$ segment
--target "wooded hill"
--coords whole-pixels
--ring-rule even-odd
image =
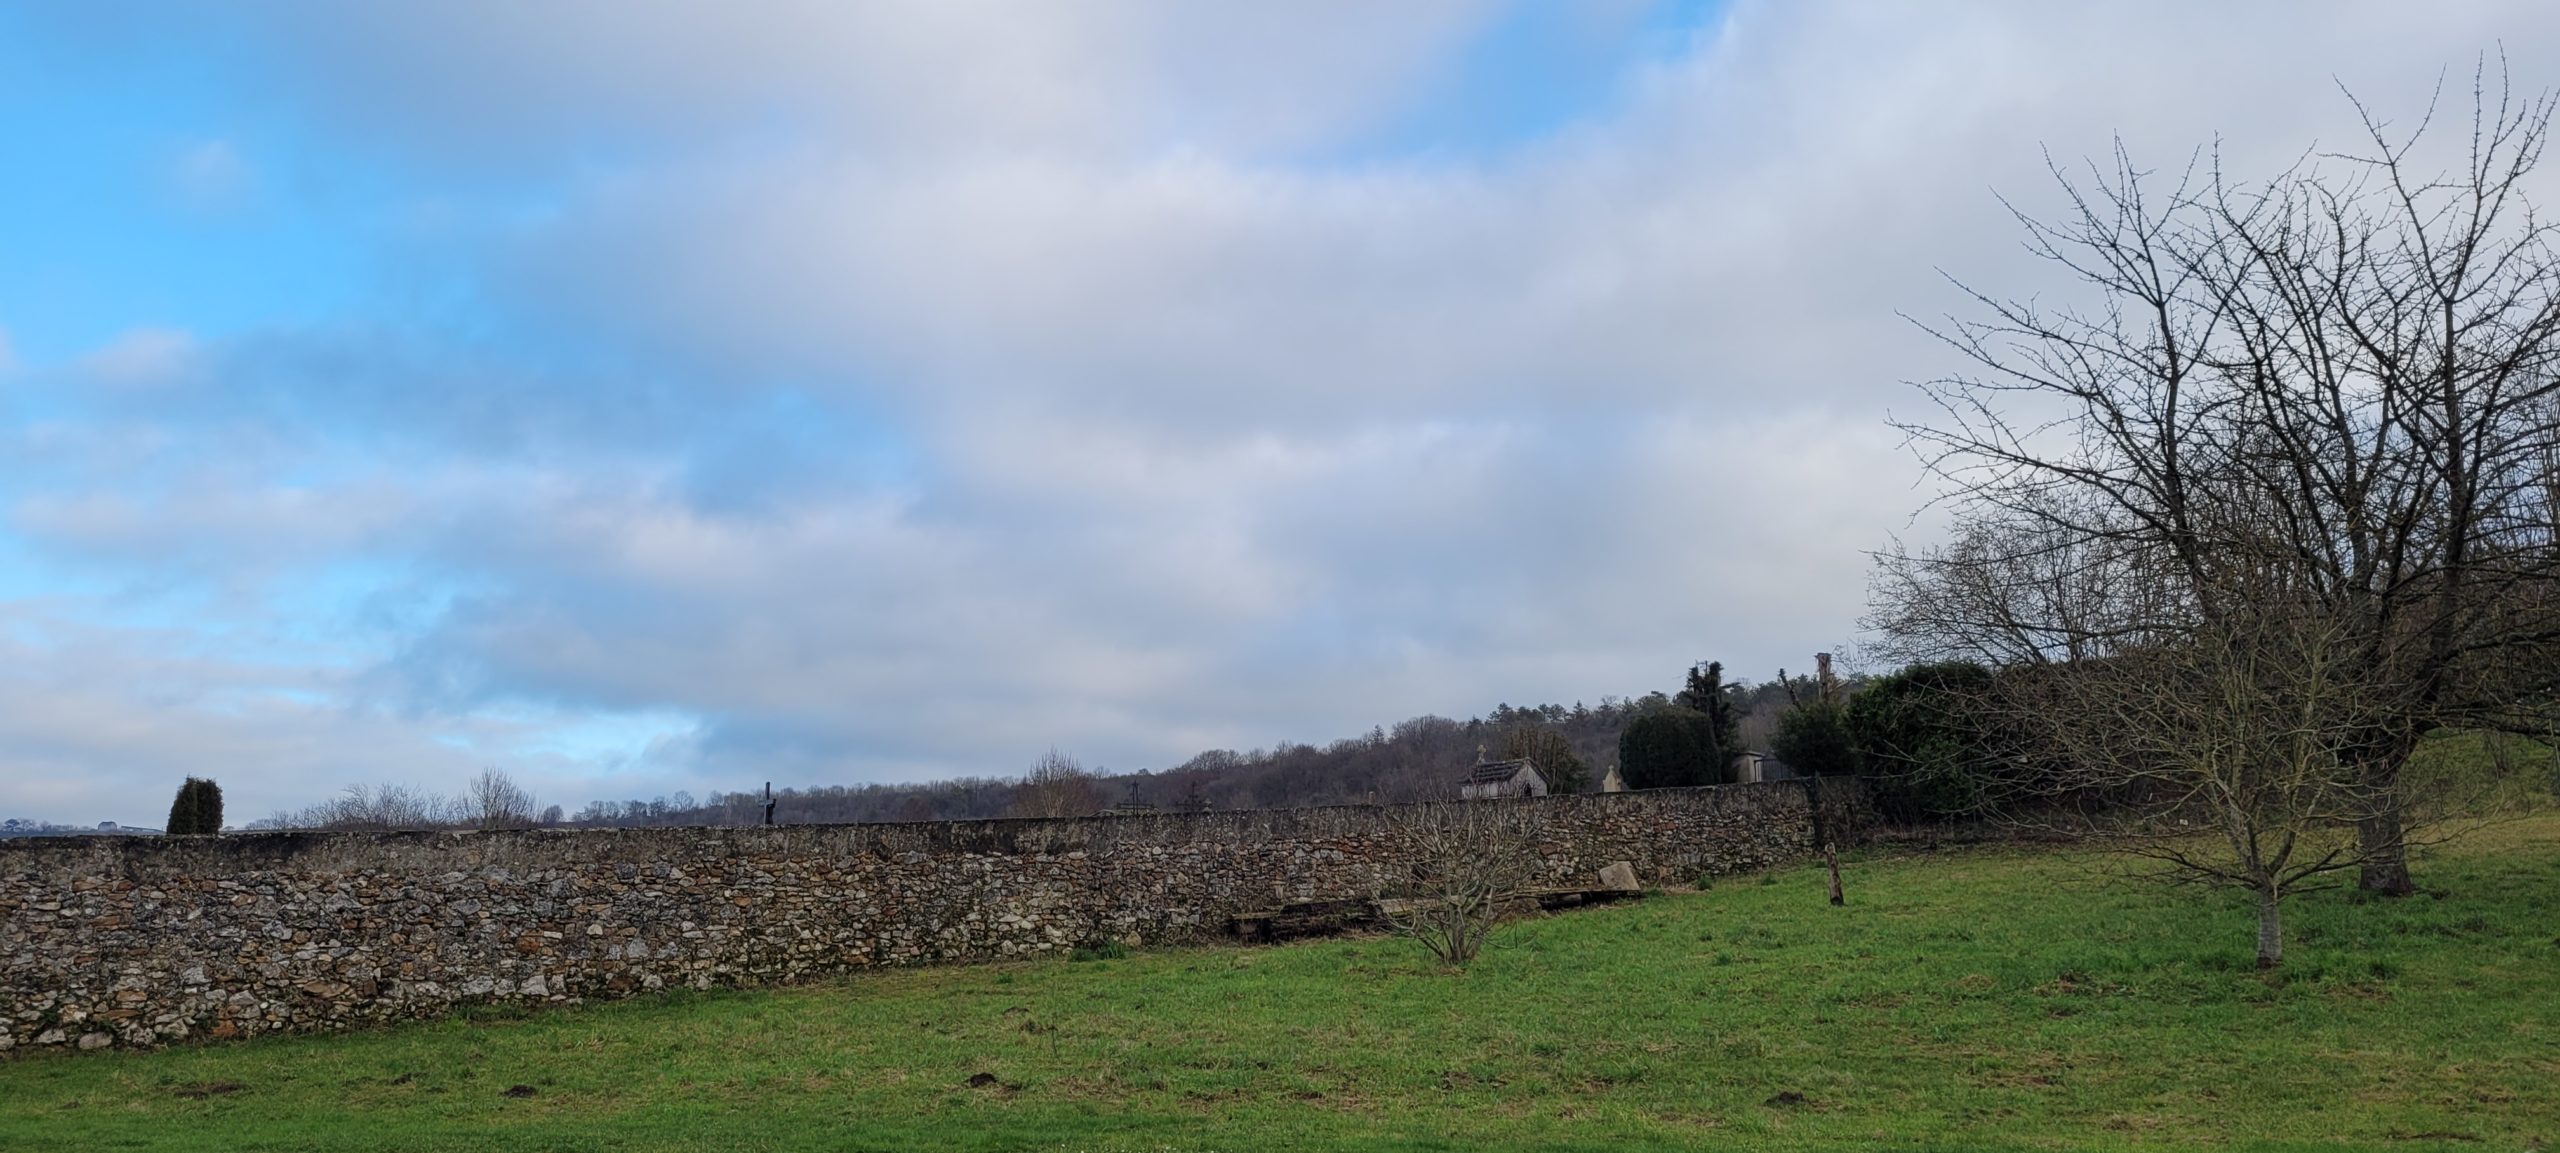
[[[1596,704],[1498,705],[1484,715],[1462,720],[1427,714],[1321,745],[1287,741],[1250,751],[1207,750],[1172,768],[1115,772],[1098,765],[1056,796],[1057,785],[1030,785],[1023,776],[972,777],[922,783],[781,788],[773,795],[778,823],[874,822],[983,819],[1019,815],[1065,815],[1114,807],[1145,806],[1161,810],[1276,808],[1412,801],[1454,796],[1457,779],[1484,754],[1498,754],[1505,734],[1518,729],[1545,729],[1563,737],[1587,766],[1591,789],[1617,760],[1620,734],[1631,719],[1671,705],[1671,697],[1655,691],[1633,699],[1606,695]],[[760,790],[714,794],[698,802],[689,795],[592,803],[572,816],[572,823],[588,825],[748,825],[762,822],[765,798]],[[1726,695],[1741,716],[1746,747],[1765,751],[1773,721],[1790,704],[1786,681],[1727,684]],[[1814,690],[1812,677],[1791,676],[1795,693],[1809,699]]]

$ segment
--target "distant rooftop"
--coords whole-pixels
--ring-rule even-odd
[[[1464,783],[1475,784],[1497,783],[1508,780],[1524,768],[1533,767],[1527,758],[1514,759],[1479,763],[1464,779]]]

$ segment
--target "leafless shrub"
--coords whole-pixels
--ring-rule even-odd
[[[1372,895],[1382,922],[1397,934],[1420,942],[1445,965],[1459,968],[1473,959],[1509,903],[1529,888],[1538,868],[1538,838],[1533,806],[1496,801],[1430,803],[1387,809],[1396,840],[1410,863],[1401,873],[1382,878]]]
[[[532,794],[515,783],[508,774],[494,768],[486,768],[470,782],[465,800],[473,820],[481,829],[523,828],[534,824],[535,800]]]
[[[1073,758],[1052,749],[1037,760],[1025,776],[1013,802],[1010,815],[1021,817],[1062,817],[1091,815],[1101,808],[1100,795],[1091,775]]]
[[[469,811],[464,802],[429,791],[401,784],[367,785],[349,785],[339,796],[297,811],[278,813],[272,820],[278,827],[344,830],[390,830],[452,827],[468,823]]]

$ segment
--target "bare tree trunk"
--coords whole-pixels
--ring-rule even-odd
[[[1845,905],[1845,900],[1835,846],[1831,838],[1824,815],[1822,778],[1818,775],[1803,777],[1811,827],[1812,848],[1823,856],[1828,868],[1829,902],[1835,906]]]
[[[2371,809],[2358,823],[2360,868],[2359,889],[2369,893],[2397,896],[2414,893],[2414,884],[2408,869],[2400,786],[2400,757],[2388,754],[2367,762],[2362,769],[2362,784],[2369,794]]]
[[[2282,961],[2282,936],[2279,893],[2270,885],[2258,890],[2257,968],[2263,971],[2276,969]]]
[[[1830,840],[1824,817],[1821,779],[1819,775],[1808,775],[1801,778],[1808,807],[1811,847],[1817,853],[1829,848]]]

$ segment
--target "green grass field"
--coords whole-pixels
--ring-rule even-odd
[[[2102,857],[1998,850],[1875,856],[1849,862],[1850,906],[1829,908],[1811,868],[1515,924],[1465,973],[1440,972],[1409,942],[1364,939],[886,973],[791,990],[691,995],[505,1018],[136,1053],[42,1054],[0,1062],[0,1150],[695,1150],[1919,1148],[2560,1149],[2560,817],[2502,826],[2422,859],[2422,896],[2370,904],[2314,893],[2292,912],[2290,970],[2271,980],[2250,970],[2250,916],[2240,900],[2127,882]]]

